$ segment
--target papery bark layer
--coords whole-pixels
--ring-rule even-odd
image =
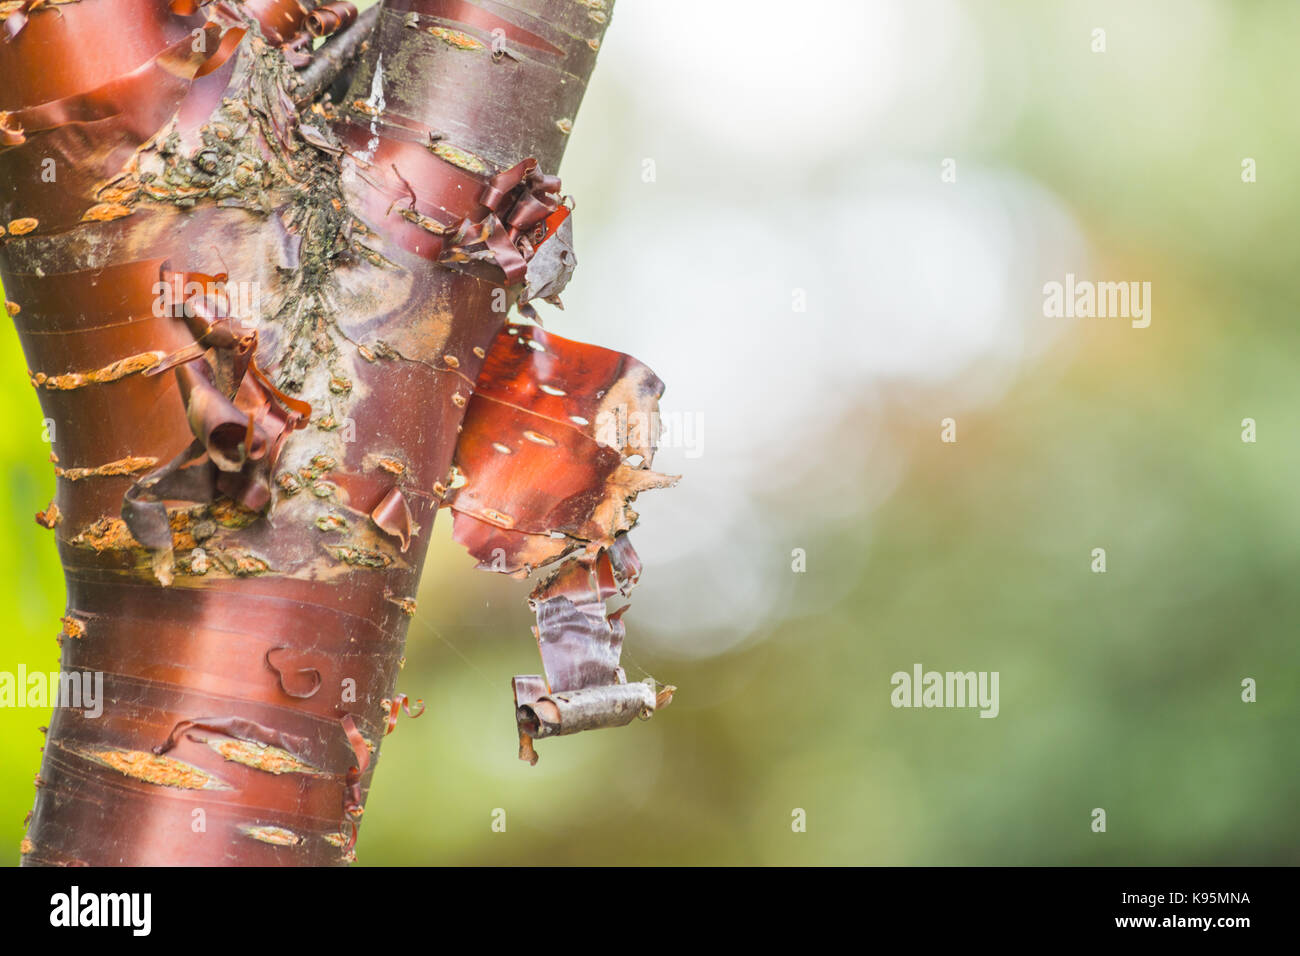
[[[393,0],[355,26],[373,23],[344,102],[298,109],[295,69],[310,56],[303,35],[348,28],[346,3],[314,11],[291,0],[197,5],[179,0],[81,0],[9,11],[0,66],[0,278],[52,436],[58,490],[38,519],[55,531],[68,585],[61,668],[104,673],[104,715],[57,708],[49,732],[23,861],[47,864],[338,864],[349,860],[382,739],[406,698],[397,689],[407,628],[435,515],[453,481],[453,456],[486,359],[524,287],[553,296],[573,262],[557,253],[545,277],[520,274],[550,238],[560,247],[556,171],[610,12],[605,2]],[[602,555],[631,519],[617,503],[587,522],[554,528]],[[590,491],[598,497],[624,465],[621,448]],[[179,276],[181,296],[159,309],[160,289]],[[611,451],[579,443],[601,463]]]

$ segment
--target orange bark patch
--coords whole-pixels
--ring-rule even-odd
[[[400,209],[399,213],[403,218],[433,234],[440,235],[446,234],[447,230],[440,222],[411,209]],[[359,350],[368,361],[373,361],[373,354],[359,346]]]
[[[62,518],[60,510],[55,502],[51,501],[45,510],[36,513],[35,519],[38,524],[48,529],[53,529],[59,523]]]
[[[192,515],[186,512],[175,512],[168,515],[169,526],[173,533],[173,548],[181,550],[189,550],[196,547],[197,543],[192,530],[196,522]]]
[[[245,527],[257,520],[259,513],[243,506],[227,498],[217,499],[210,507],[209,512],[212,519],[224,527],[237,529]]]
[[[466,51],[471,51],[483,49],[485,45],[477,39],[464,32],[441,27],[432,27],[428,30],[434,37],[455,48]]]
[[[347,521],[337,514],[329,514],[317,517],[315,524],[318,529],[325,532],[329,532],[345,530],[347,527]]]
[[[135,198],[139,190],[137,185],[127,184],[107,187],[99,192],[99,198],[103,200],[102,206],[124,205]]]
[[[227,760],[262,771],[277,775],[288,773],[319,774],[321,771],[279,748],[250,741],[238,740],[208,740],[208,746]]]
[[[98,553],[107,550],[123,550],[141,547],[120,518],[101,518],[72,539],[71,544],[78,547],[90,547]]]
[[[217,555],[217,559],[230,574],[241,577],[258,575],[270,571],[270,565],[263,559],[246,551],[232,550]]]
[[[286,496],[291,496],[301,491],[303,486],[297,475],[291,472],[286,471],[279,474],[276,478],[276,482],[280,487]]]
[[[194,766],[172,758],[141,751],[130,751],[105,749],[76,751],[82,756],[107,766],[126,776],[154,785],[192,790],[207,790],[230,789],[227,785],[212,775]]]
[[[102,368],[86,372],[76,372],[50,376],[40,372],[32,373],[31,380],[35,387],[51,390],[71,390],[94,384],[102,384],[116,381],[131,375],[145,371],[157,365],[165,355],[160,351],[152,351],[137,354],[110,364]]]
[[[482,174],[487,171],[487,166],[479,157],[465,150],[445,142],[439,142],[429,147],[434,154],[445,161],[473,173]]]
[[[338,560],[349,565],[361,567],[381,568],[390,566],[393,562],[389,556],[379,551],[369,548],[349,546],[331,546],[326,549]]]
[[[97,204],[89,208],[82,216],[81,222],[108,222],[131,215],[133,211],[130,207],[118,203],[106,202]]]
[[[103,477],[127,475],[150,469],[158,465],[158,459],[153,457],[128,457],[94,467],[67,468],[55,467],[56,476],[71,481],[75,481],[90,477]]]
[[[347,843],[347,838],[341,833],[332,833],[321,836],[324,840],[332,845],[341,849],[345,847]],[[354,862],[356,858],[355,850],[346,850],[342,855],[342,859],[346,862]]]
[[[281,846],[296,846],[304,842],[303,837],[285,828],[274,826],[244,826],[240,829],[250,837],[261,842]]]

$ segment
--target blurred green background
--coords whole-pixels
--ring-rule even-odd
[[[473,571],[440,520],[409,642],[402,690],[430,704],[386,741],[357,850],[360,864],[1292,864],[1300,862],[1297,655],[1300,426],[1297,124],[1299,6],[1291,2],[840,3],[695,5],[621,0],[561,173],[577,201],[578,274],[548,329],[634,352],[669,383],[663,408],[697,423],[698,446],[668,440],[657,466],[684,476],[680,488],[645,495],[635,540],[647,567],[627,620],[626,670],[679,685],[677,701],[647,724],[540,743],[536,768],[516,760],[508,678],[537,669],[523,584]],[[0,530],[0,599],[9,610],[2,668],[52,666],[64,592],[52,537],[31,520],[54,490],[38,408],[14,334],[0,334],[0,460],[9,506]],[[0,709],[0,859],[15,864],[47,714]],[[1000,714],[891,708],[889,676],[917,662],[927,669],[1000,671]],[[1041,287],[1069,272],[1091,280],[1152,282],[1152,323],[1043,317]],[[939,442],[941,419],[956,419],[958,442]],[[1258,681],[1258,702],[1240,701],[1242,678]],[[1091,832],[1092,808],[1107,810],[1107,833]],[[1089,570],[1095,547],[1107,549],[1107,573]],[[1258,442],[1240,440],[1245,417],[1257,420]],[[807,572],[792,572],[791,549],[806,550]],[[791,832],[793,809],[806,810],[807,832]],[[1242,182],[1242,159],[1256,160],[1257,182]],[[941,179],[944,159],[955,159],[956,182]]]

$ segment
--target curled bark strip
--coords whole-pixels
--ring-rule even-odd
[[[343,809],[347,817],[354,818],[360,816],[363,810],[363,804],[360,781],[370,764],[370,750],[364,738],[359,731],[352,714],[344,714],[340,719],[340,723],[357,760],[356,766],[350,767],[346,773],[343,801]]]
[[[282,393],[269,380],[256,364],[257,332],[237,333],[226,316],[220,289],[227,276],[173,271],[165,261],[160,267],[161,285],[174,291],[170,301],[195,338],[195,342],[159,362],[148,373],[174,369],[189,428],[196,441],[165,466],[143,477],[127,492],[122,505],[122,518],[134,536],[152,552],[155,575],[165,586],[171,583],[172,542],[165,500],[212,502],[219,493],[254,511],[263,511],[271,502],[271,477],[284,441],[293,430],[307,427],[312,406]]]
[[[627,596],[633,587],[638,583],[642,568],[639,557],[633,548],[627,535],[620,535],[605,552],[615,584],[622,595]]]
[[[156,57],[135,70],[96,89],[6,113],[0,126],[5,132],[2,147],[20,146],[32,135],[70,124],[87,124],[119,116],[137,118],[134,133],[141,142],[155,131],[153,113],[136,104],[146,107],[157,101],[178,103],[192,81],[214,72],[228,60],[247,32],[242,28],[223,29],[215,22],[203,26],[204,43],[199,44],[189,36],[165,49]]]
[[[312,4],[303,0],[242,0],[240,5],[257,19],[264,35],[274,46],[283,46],[287,39],[295,36],[302,28],[304,20]]]
[[[594,686],[624,683],[625,677],[619,664],[625,629],[621,619],[628,606],[606,614],[606,602],[618,589],[608,552],[603,549],[593,559],[583,556],[568,559],[538,585],[529,597],[537,617],[535,632],[549,688],[553,691],[565,691]]]
[[[416,699],[417,710],[412,711],[407,695],[398,692],[392,700],[384,700],[383,704],[387,711],[387,721],[384,736],[391,734],[396,727],[400,711],[405,710],[407,716],[414,720],[423,714],[426,708],[425,702],[421,699]]]
[[[316,8],[306,17],[306,27],[311,36],[319,38],[333,34],[351,25],[357,18],[358,10],[351,2],[331,2]]]
[[[534,739],[571,734],[589,730],[623,726],[638,718],[647,719],[652,716],[657,705],[656,692],[652,682],[630,683],[588,687],[574,691],[548,694],[518,707],[518,723],[522,735]]]
[[[297,699],[309,699],[317,693],[322,685],[323,679],[319,670],[309,667],[300,668],[292,672],[296,675],[307,677],[311,682],[311,688],[304,692],[297,692],[289,690],[284,681],[284,672],[271,661],[272,654],[289,649],[286,645],[280,645],[269,649],[266,653],[264,660],[268,668],[276,675],[280,690],[287,696]]]
[[[237,739],[251,741],[268,746],[274,746],[305,762],[308,745],[306,738],[286,734],[245,718],[231,717],[204,717],[180,721],[175,725],[164,743],[153,748],[153,753],[160,756],[172,749],[178,744],[182,736],[193,730],[208,731]]]
[[[573,204],[560,194],[561,179],[542,172],[535,158],[527,158],[492,176],[487,161],[445,140],[445,134],[386,111],[381,124],[391,136],[376,149],[366,126],[345,123],[340,133],[354,159],[363,154],[368,158],[360,164],[359,177],[383,200],[382,215],[385,219],[396,211],[411,226],[395,230],[394,240],[406,250],[449,266],[455,266],[526,292],[525,299],[558,296],[576,265],[570,229],[566,229]],[[529,264],[541,248],[559,237],[565,252],[544,258],[530,277]],[[430,151],[444,162],[428,163]]]
[[[278,389],[258,366],[255,360],[250,362],[248,370],[262,386],[273,398],[296,416],[295,428],[305,428],[310,418],[312,407],[308,402],[292,398]]]
[[[562,309],[560,294],[567,286],[577,265],[577,258],[573,248],[572,223],[569,217],[569,208],[565,206],[550,214],[538,228],[542,230],[540,239],[534,243],[534,254],[528,261],[524,287],[518,296],[517,305],[519,312],[541,325],[540,317],[529,303],[535,299],[542,299]]]
[[[23,0],[23,1],[4,18],[4,41],[6,42],[14,38],[21,32],[28,22],[29,14],[44,10],[47,11],[56,10],[56,5],[60,0]],[[70,0],[61,0],[62,3]]]
[[[222,34],[217,50],[206,60],[202,64],[193,75],[193,79],[198,79],[214,72],[222,66],[235,51],[243,39],[247,31],[243,28],[232,28],[227,30]]]
[[[143,477],[125,493],[120,516],[133,537],[152,552],[154,573],[162,584],[169,585],[172,579],[172,535],[164,499],[202,501],[215,498],[215,483],[211,468],[205,467],[206,455],[201,442],[196,441],[162,468]]]
[[[518,719],[522,708],[528,707],[550,692],[544,677],[540,675],[521,675],[513,678],[512,687],[514,694],[517,723],[523,723]],[[522,724],[519,728],[519,759],[535,766],[539,758],[533,746],[533,738]]]
[[[639,579],[642,567],[626,533],[637,519],[629,504],[641,490],[669,485],[676,479],[650,471],[657,438],[653,431],[663,384],[643,365],[625,355],[561,339],[539,330],[507,325],[488,352],[468,408],[454,463],[459,477],[443,500],[455,513],[453,535],[485,568],[509,573],[526,572],[577,551],[557,565],[533,590],[529,599],[537,618],[535,633],[545,675],[543,696],[533,678],[515,678],[516,713],[521,739],[520,758],[535,763],[531,739],[629,723],[634,716],[650,716],[660,700],[652,685],[628,685],[620,663],[626,606],[607,613],[606,601],[618,594],[626,596]],[[551,696],[581,692],[575,702]],[[639,468],[628,463],[635,455],[643,460]]]
[[[411,511],[404,497],[399,489],[394,486],[371,512],[371,517],[375,524],[386,533],[398,538],[401,543],[401,550],[404,554],[408,550],[414,527],[414,523]]]
[[[27,24],[27,12],[36,0],[24,0],[23,5],[5,17],[4,24],[5,38],[6,42],[17,36]]]
[[[542,173],[535,159],[529,158],[493,176],[483,188],[478,200],[488,214],[477,221],[463,220],[443,256],[451,261],[463,261],[474,256],[476,248],[483,247],[493,262],[501,269],[507,285],[522,285],[527,278],[528,262],[541,244],[554,236],[569,214],[559,195],[561,184],[559,177]]]
[[[0,206],[27,215],[37,206],[42,235],[54,238],[85,220],[88,210],[95,209],[89,221],[117,218],[138,199],[133,190],[122,188],[123,171],[137,162],[136,150],[176,116],[181,129],[194,129],[214,102],[219,102],[223,82],[234,72],[236,57],[231,56],[212,73],[196,79],[200,67],[219,50],[222,24],[205,24],[203,18],[179,18],[155,0],[94,1],[60,6],[62,16],[36,17],[19,42],[0,44],[0,107],[12,111],[0,144]],[[26,188],[52,160],[58,163],[58,189],[33,191]],[[134,232],[128,220],[108,232],[121,237]],[[27,132],[21,138],[11,134],[24,126]],[[20,139],[30,140],[31,148],[23,148]]]
[[[23,129],[13,118],[11,113],[0,111],[0,148],[18,146],[24,144],[26,140]]]
[[[506,326],[490,347],[468,406],[454,461],[464,481],[443,498],[455,513],[454,537],[480,561],[479,567],[513,574],[545,565],[582,546],[612,545],[617,535],[633,526],[636,516],[630,505],[640,491],[671,485],[676,479],[652,471],[661,382],[646,366],[621,353],[563,339],[532,327]],[[627,463],[639,455],[641,467]]]

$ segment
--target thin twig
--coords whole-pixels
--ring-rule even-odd
[[[359,54],[362,47],[372,34],[380,13],[381,5],[377,4],[362,13],[352,25],[334,36],[315,52],[311,63],[298,74],[299,84],[294,95],[295,104],[300,108],[309,104],[322,94]]]

